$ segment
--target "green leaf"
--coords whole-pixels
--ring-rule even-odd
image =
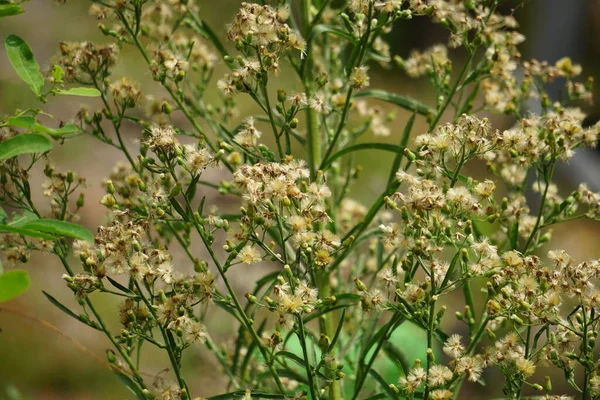
[[[80,319],[79,315],[78,315],[61,303],[55,298],[45,291],[42,291],[45,296],[53,305],[66,314],[73,318],[77,320],[81,320]]]
[[[0,207],[0,224],[4,224],[6,223],[8,219],[8,215],[4,210],[4,209]]]
[[[411,131],[416,117],[416,113],[414,113],[407,123],[404,129],[401,139],[400,143],[400,147],[405,147],[407,146]],[[392,165],[392,166],[388,180],[388,187],[395,179],[396,174],[400,167],[404,154],[403,152],[397,154]]]
[[[404,375],[407,374],[411,367],[411,363],[406,355],[397,347],[392,343],[390,341],[386,341],[383,346],[384,353],[402,369]]]
[[[336,159],[352,152],[370,149],[374,149],[397,153],[404,153],[405,148],[400,146],[386,143],[363,143],[347,147],[332,155],[328,159],[324,161],[320,168],[324,170],[326,168]]]
[[[364,400],[376,400],[385,399],[389,399],[389,397],[384,393],[380,393],[369,397],[366,399]]]
[[[97,330],[101,331],[102,329],[97,323],[90,320],[83,315],[82,316],[78,315],[60,302],[55,298],[48,293],[44,291],[42,291],[46,298],[56,307],[67,315]]]
[[[285,395],[279,394],[266,392],[261,390],[251,390],[250,393],[251,398],[260,399],[279,399],[284,400],[289,398]],[[227,393],[207,398],[207,400],[230,400],[239,398],[240,399],[246,396],[247,392],[243,390],[236,391]]]
[[[336,344],[338,340],[343,327],[343,323],[345,318],[346,309],[343,309],[339,321],[338,326],[327,350],[327,353],[331,353],[331,352],[335,347]]]
[[[25,10],[19,6],[15,4],[0,4],[0,18],[18,15],[24,12]]]
[[[138,400],[146,400],[148,399],[144,394],[138,384],[137,384],[127,375],[121,372],[119,372],[115,370],[115,372],[123,384],[136,396]]]
[[[1,275],[0,276],[0,303],[8,301],[22,294],[28,287],[30,283],[28,272],[24,270],[10,270]]]
[[[16,127],[30,130],[39,133],[43,133],[48,134],[52,136],[60,136],[65,134],[76,133],[80,131],[80,130],[76,125],[69,123],[66,124],[60,128],[56,129],[50,128],[38,123],[34,116],[24,115],[19,116],[11,117],[7,119],[7,123],[12,126]]]
[[[328,33],[341,38],[345,39],[353,44],[359,40],[355,36],[347,32],[333,27],[329,25],[319,24],[314,27],[311,31],[309,37],[309,41],[312,41],[313,38],[322,33]]]
[[[56,237],[48,234],[18,227],[15,227],[7,225],[0,225],[0,233],[8,233],[27,236],[31,237],[35,237],[48,240],[56,240]]]
[[[306,367],[305,366],[305,362],[304,359],[297,355],[288,351],[279,351],[275,356],[275,357],[280,356],[289,359],[294,362],[302,368]]]
[[[55,82],[58,83],[62,83],[65,72],[63,68],[59,65],[55,64],[53,67],[51,72]]]
[[[377,89],[373,89],[371,90],[365,90],[357,93],[353,97],[371,97],[394,104],[406,109],[425,116],[434,112],[426,105],[410,97]]]
[[[9,226],[16,227],[21,227],[30,221],[38,219],[38,216],[32,212],[27,210],[23,210],[22,214],[13,213],[12,216],[12,221],[8,223]]]
[[[384,391],[387,395],[389,400],[390,399],[394,399],[398,398],[398,396],[390,387],[388,382],[386,382],[384,378],[378,373],[374,369],[370,369],[368,372],[379,384]]]
[[[50,139],[43,135],[32,133],[30,134],[20,134],[4,141],[0,143],[0,162],[4,161],[22,154],[43,153],[52,150],[52,144]]]
[[[94,241],[94,236],[91,231],[83,226],[64,221],[45,219],[37,219],[26,224],[22,227],[25,229],[35,230],[60,236],[66,236],[87,241],[93,243]]]
[[[56,94],[65,95],[75,96],[88,97],[101,97],[101,92],[95,88],[81,87],[77,87],[66,90],[59,89]]]
[[[39,66],[28,44],[22,39],[15,35],[9,35],[5,41],[5,48],[10,61],[13,67],[21,79],[29,85],[35,94],[39,95],[44,84],[44,79],[40,71]]]

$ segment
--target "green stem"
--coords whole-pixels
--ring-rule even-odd
[[[182,399],[189,399],[190,393],[187,384],[181,373],[180,363],[175,354],[173,347],[177,346],[171,333],[166,330],[158,321],[158,318],[152,304],[150,302],[143,294],[143,292],[137,280],[133,280],[139,295],[151,313],[159,328],[165,344],[165,348],[167,352],[177,380],[180,388],[186,391],[186,395]]]
[[[475,51],[471,50],[470,49],[468,58],[460,72],[455,83],[447,97],[437,113],[436,116],[429,126],[429,131],[431,131],[438,123],[442,117],[444,112],[451,103],[454,96],[458,88],[463,77],[471,64],[471,62],[474,57]]]
[[[310,107],[306,107],[307,133],[307,148],[308,162],[311,172],[311,176],[315,177],[321,162],[321,140],[317,112]],[[307,98],[310,99],[315,94],[314,87],[313,66],[310,48],[307,48],[307,57],[304,61],[304,67],[303,83]],[[309,38],[312,25],[311,16],[311,0],[302,0],[302,9],[301,9],[304,31],[304,37]],[[312,42],[308,42],[306,46],[312,46]]]
[[[302,316],[297,316],[298,328],[298,337],[302,348],[305,365],[310,392],[313,400],[318,400],[318,390],[315,384],[313,374],[314,374],[313,369],[310,364],[308,351],[306,344],[305,328]]]
[[[136,381],[142,389],[147,389],[145,384],[132,359],[116,340],[112,334],[101,316],[94,306],[91,300],[86,295],[85,302],[105,334],[126,363]],[[55,253],[59,258],[63,266],[69,275],[73,277],[74,273],[68,264],[66,257],[66,252],[62,247],[60,243],[57,243]]]

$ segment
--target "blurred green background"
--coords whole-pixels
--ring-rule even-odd
[[[11,399],[11,392],[15,387],[28,399],[52,400],[57,399],[120,399],[131,398],[130,394],[101,362],[105,357],[104,352],[110,345],[101,333],[92,330],[67,317],[48,303],[40,290],[45,290],[67,304],[73,304],[72,297],[61,278],[62,268],[50,257],[36,255],[26,267],[32,276],[32,286],[24,296],[1,306],[14,311],[0,310],[0,399]],[[525,7],[516,9],[515,13],[528,40],[522,48],[525,59],[532,57],[554,61],[564,55],[569,55],[584,66],[584,74],[600,78],[600,43],[596,40],[600,32],[600,2],[595,0],[526,0]],[[30,44],[42,68],[48,69],[61,41],[109,41],[96,28],[97,21],[87,14],[90,2],[83,0],[69,0],[63,6],[49,0],[33,0],[23,6],[26,10],[25,14],[0,20],[0,40],[13,33],[22,37]],[[88,179],[89,185],[86,191],[87,204],[82,213],[82,222],[93,229],[102,223],[104,210],[98,203],[103,191],[99,184],[120,157],[118,153],[87,137],[79,137],[54,150],[52,158],[63,169],[73,169]],[[195,346],[186,356],[184,369],[194,396],[218,395],[224,388],[215,360],[200,346]],[[412,48],[423,48],[445,40],[445,34],[440,28],[421,19],[401,22],[388,37],[394,53],[405,57]],[[555,240],[578,260],[600,257],[596,239],[599,229],[596,223],[575,222],[558,227],[554,233]],[[364,169],[360,180],[353,189],[354,197],[367,201],[383,189],[391,160],[387,154],[363,153],[357,156]],[[17,78],[1,48],[0,53],[0,116],[17,108],[30,106],[36,100],[24,83]],[[390,71],[373,67],[371,86],[411,95],[425,101],[431,100],[431,94],[425,81],[411,81],[396,69]],[[236,14],[240,1],[228,0],[197,0],[201,14],[222,37],[225,32],[225,25]],[[144,92],[165,96],[151,80],[145,66],[132,49],[125,47],[115,76],[128,75],[143,83]],[[564,185],[574,188],[578,180],[599,180],[590,187],[600,190],[598,154],[588,151],[585,162],[575,171],[563,169]],[[82,104],[80,98],[66,99],[52,99],[44,106],[45,110],[66,120],[70,119]],[[208,328],[217,343],[228,342],[234,323],[213,310]],[[152,375],[164,376],[160,369],[168,364],[161,354],[145,354],[143,371]],[[397,143],[408,115],[382,104],[384,110],[398,112],[390,137],[370,139]],[[501,385],[494,384],[482,389],[475,388],[463,398],[491,398],[501,395]],[[411,347],[419,346],[419,332],[408,331],[399,340]],[[115,315],[111,323],[118,330],[114,302],[106,301],[102,305],[107,315]],[[243,275],[235,286],[243,292],[245,283],[261,273],[255,270],[251,276]],[[494,118],[493,122],[500,130],[512,122],[505,118]],[[590,115],[590,123],[595,122],[600,109],[596,106],[587,110]],[[251,110],[246,102],[241,104],[241,118]],[[132,143],[140,132],[133,128],[127,137]],[[413,133],[423,133],[425,125],[416,125]],[[213,76],[218,77],[226,70],[220,65]],[[217,196],[208,192],[207,204]],[[88,100],[91,109],[98,105]],[[459,63],[462,52],[455,54]],[[183,127],[185,121],[175,119]],[[33,182],[42,182],[37,176]],[[510,3],[505,11],[510,12]]]

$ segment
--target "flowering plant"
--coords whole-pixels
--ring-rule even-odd
[[[203,18],[197,2],[186,0],[92,0],[91,11],[110,43],[62,42],[49,70],[42,73],[26,41],[12,34],[6,40],[6,52],[15,69],[43,103],[58,95],[94,96],[102,103],[98,109],[82,108],[71,122],[51,129],[41,108],[22,109],[0,120],[0,226],[4,274],[0,276],[0,301],[11,299],[28,286],[27,272],[13,269],[36,251],[54,254],[64,267],[63,279],[81,307],[74,311],[46,292],[50,302],[85,325],[104,333],[113,347],[106,353],[111,367],[138,399],[192,399],[205,393],[192,393],[181,355],[194,346],[206,346],[220,366],[229,393],[209,398],[459,399],[465,383],[484,384],[486,370],[497,370],[503,377],[505,398],[518,399],[525,393],[547,399],[567,398],[553,393],[551,378],[534,375],[540,365],[558,368],[567,384],[559,387],[584,399],[600,399],[600,378],[595,350],[600,315],[599,260],[577,262],[562,250],[539,251],[550,242],[552,225],[580,218],[597,219],[600,214],[600,196],[582,184],[570,193],[560,193],[552,178],[557,163],[569,160],[580,146],[595,146],[600,126],[585,127],[581,104],[591,101],[591,81],[580,80],[581,68],[566,57],[553,65],[535,60],[522,61],[517,47],[524,39],[501,0],[313,0],[243,3],[227,31],[230,49]],[[49,150],[82,133],[113,148],[124,156],[103,182],[106,223],[93,233],[78,223],[85,179],[71,171],[61,172],[50,163]],[[448,42],[402,57],[392,56],[386,39],[393,26],[413,18],[428,18],[448,31]],[[394,153],[385,188],[376,199],[362,204],[348,195],[361,172],[353,153],[366,150]],[[401,69],[411,78],[427,77],[437,96],[430,102],[370,87],[369,66]],[[123,48],[139,51],[146,69],[168,97],[162,100],[146,95],[131,78],[112,78]],[[151,345],[168,355],[169,374],[153,380],[144,375],[139,353]],[[207,310],[217,306],[239,327],[233,338],[219,340],[206,327]],[[408,324],[423,333],[426,351],[416,360],[393,334]],[[110,328],[96,306],[109,296],[120,300],[118,331]],[[408,110],[400,131],[373,99]],[[511,129],[497,130],[482,112],[503,114],[515,121]],[[565,84],[563,100],[553,103],[545,88],[555,80]],[[43,163],[45,206],[30,182]],[[233,282],[253,270],[266,272],[240,292]],[[22,12],[19,3],[0,3],[0,17]],[[260,112],[239,116],[239,101],[250,99]],[[539,206],[532,210],[524,197],[528,186],[539,194]],[[394,136],[400,144],[364,141],[369,131],[375,136]],[[463,48],[467,58],[456,68],[448,49]],[[296,77],[287,90],[274,85],[287,70]],[[468,174],[472,165],[485,165],[488,173],[476,179]],[[125,126],[136,126],[136,148],[126,141]],[[205,94],[214,84],[222,91],[218,100]],[[213,77],[220,62],[229,70],[224,76]],[[427,127],[410,136],[420,118]],[[172,254],[182,251],[188,259],[176,262]],[[540,105],[538,114],[527,110],[530,104]]]

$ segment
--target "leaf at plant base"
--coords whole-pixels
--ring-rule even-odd
[[[10,270],[1,275],[0,276],[0,302],[6,302],[22,294],[28,288],[30,281],[27,271],[23,270]]]
[[[59,90],[58,89],[57,94],[64,95],[79,96],[86,97],[100,97],[101,95],[100,91],[94,88],[82,87],[76,87],[78,88],[73,88],[66,90]]]
[[[33,230],[60,236],[66,236],[94,243],[94,236],[92,232],[83,226],[64,221],[45,219],[38,219],[28,223],[23,226],[24,229]]]
[[[27,115],[21,115],[19,116],[11,117],[7,119],[7,123],[11,126],[30,130],[34,132],[40,133],[44,133],[53,136],[60,136],[65,134],[76,133],[80,131],[80,130],[76,125],[69,123],[66,124],[60,128],[56,129],[50,128],[43,125],[38,122],[35,117]]]
[[[9,59],[13,67],[21,79],[27,83],[35,93],[39,95],[44,84],[44,79],[40,71],[39,66],[28,44],[22,39],[15,35],[9,35],[5,41],[5,48]]]
[[[25,10],[19,6],[15,4],[0,4],[0,18],[18,15],[24,12]]]
[[[22,154],[43,153],[52,149],[52,144],[49,138],[43,135],[34,133],[29,133],[27,134],[20,134],[0,143],[0,162],[4,161],[8,159]]]
[[[0,224],[6,224],[7,220],[8,220],[8,215],[2,207],[0,207]]]

